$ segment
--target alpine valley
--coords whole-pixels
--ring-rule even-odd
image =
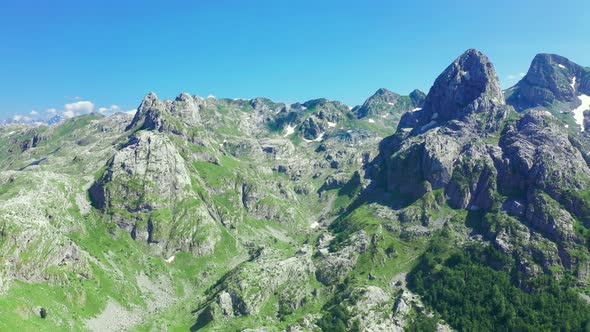
[[[440,74],[427,94],[416,90],[405,96],[381,88],[361,105],[352,108],[337,101],[319,99],[288,105],[260,97],[253,100],[204,98],[183,93],[173,100],[161,100],[152,92],[145,97],[134,114],[87,114],[48,125],[7,124],[0,131],[0,331],[163,331],[168,330],[245,331],[578,331],[590,329],[590,133],[590,70],[556,54],[535,55],[527,74],[512,88],[502,91],[492,62],[481,52],[470,48]]]

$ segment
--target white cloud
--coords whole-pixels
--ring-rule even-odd
[[[65,111],[70,112],[74,112],[91,113],[94,109],[95,104],[90,101],[77,101],[79,102],[69,103],[64,105],[64,107]]]
[[[68,110],[63,113],[63,116],[67,118],[71,118],[77,115],[74,111],[72,111]]]
[[[206,99],[211,98],[215,99],[216,97],[214,95],[210,94],[206,97],[208,98]]]
[[[12,118],[13,121],[18,122],[22,121],[26,122],[32,120],[29,117],[21,115],[14,115]]]
[[[121,111],[121,107],[117,105],[112,105],[109,107],[102,107],[98,108],[98,112],[102,114],[109,113],[113,113]]]
[[[519,79],[525,76],[527,74],[523,72],[521,72],[517,74],[511,74],[507,75],[507,79],[510,80],[514,80]]]
[[[111,105],[107,107],[99,107],[97,108],[94,102],[86,100],[82,100],[76,102],[64,104],[62,109],[50,108],[45,110],[44,113],[48,114],[51,116],[55,115],[59,113],[66,118],[71,118],[77,116],[94,112],[95,110],[103,114],[110,114],[118,112],[124,111],[123,108],[118,105]],[[34,110],[30,112],[30,116],[38,116],[41,112]],[[81,97],[67,97],[70,98],[78,99]]]

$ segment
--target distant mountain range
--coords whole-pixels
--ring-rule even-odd
[[[503,92],[490,58],[470,48],[440,73],[427,94],[415,89],[406,97],[383,88],[356,107],[323,98],[290,105],[259,97],[252,100],[204,98],[183,92],[173,100],[161,100],[154,92],[146,95],[135,113],[88,114],[65,119],[58,115],[46,123],[2,123],[0,130],[0,253],[4,264],[0,271],[0,330],[73,330],[338,331],[527,330],[531,331],[580,330],[590,329],[590,135],[585,129],[590,120],[590,70],[557,55],[538,54],[521,82]]]

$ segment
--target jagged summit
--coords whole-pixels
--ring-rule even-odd
[[[146,128],[154,129],[156,125],[159,114],[161,110],[163,105],[162,103],[154,92],[150,92],[145,96],[137,110],[131,123],[127,126],[127,130],[133,128],[138,127],[142,129],[148,129]]]
[[[157,106],[161,103],[157,95],[153,92],[149,92],[144,98],[141,103],[139,107],[139,109],[146,109],[152,107]]]
[[[438,113],[442,121],[445,120],[455,119],[468,114],[470,112],[479,110],[477,105],[472,105],[474,101],[479,98],[483,101],[491,102],[497,105],[503,105],[504,103],[502,92],[494,67],[490,60],[482,53],[474,49],[469,49],[459,57],[441,73],[435,81],[426,98],[423,110],[432,114]],[[467,106],[472,106],[469,110]]]
[[[184,91],[173,100],[169,100],[161,101],[154,92],[150,92],[143,99],[132,121],[127,128],[128,130],[132,128],[165,130],[166,128],[170,129],[169,118],[174,117],[180,119],[185,123],[190,126],[198,124],[200,120],[199,111],[199,106],[204,103],[202,97],[194,97]],[[179,130],[179,128],[174,128],[174,130]]]
[[[414,109],[422,107],[425,95],[422,91],[416,89],[408,96],[402,96],[385,88],[380,88],[360,106],[356,107],[353,111],[359,119],[371,116],[384,116],[391,115],[398,120],[402,113]]]
[[[185,92],[169,100],[150,92],[140,103],[135,118],[123,112],[107,116],[96,113],[73,117],[53,126],[18,126],[0,127],[0,252],[5,266],[0,272],[0,330],[60,330],[74,326],[89,330],[186,330],[385,331],[424,330],[438,325],[439,330],[491,330],[584,330],[590,323],[590,309],[576,292],[590,293],[590,135],[563,128],[569,115],[536,108],[505,117],[512,108],[504,104],[492,63],[480,52],[469,49],[442,72],[427,95],[416,89],[406,96],[381,88],[355,109],[334,100],[318,99],[289,105],[266,99],[203,98]],[[534,72],[580,76],[572,88],[581,100],[584,80],[580,69],[556,57],[540,55]],[[395,130],[402,113],[409,126]]]
[[[182,92],[180,95],[175,98],[175,101],[189,101],[193,100],[193,97],[189,94],[185,92]]]
[[[424,100],[426,97],[426,93],[418,89],[414,89],[409,95],[410,98],[417,103],[418,103],[421,105],[423,104]]]
[[[485,128],[493,130],[497,129],[496,120],[504,118],[507,113],[503,94],[493,65],[487,56],[475,49],[469,49],[460,56],[452,63],[438,76],[425,99],[423,108],[417,112],[406,113],[399,123],[398,130],[417,129],[417,132],[422,132],[451,120],[458,120],[465,121],[473,114],[487,114]]]
[[[399,95],[385,88],[379,88],[375,93],[374,95],[377,96],[396,95],[399,96]]]

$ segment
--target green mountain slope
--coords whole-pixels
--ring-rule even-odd
[[[563,130],[562,120],[543,110],[515,110],[504,98],[489,58],[475,50],[468,50],[442,72],[426,96],[418,90],[405,97],[381,88],[362,105],[353,108],[324,98],[288,105],[261,98],[251,100],[203,98],[184,93],[172,100],[161,100],[152,92],[145,97],[134,116],[122,113],[106,117],[94,114],[76,117],[57,125],[36,127],[13,125],[0,127],[0,253],[5,262],[0,274],[0,330],[66,330],[341,331],[586,329],[590,310],[583,297],[588,292],[590,224],[587,189],[590,173],[584,133]],[[490,283],[492,287],[482,293],[477,290]]]

